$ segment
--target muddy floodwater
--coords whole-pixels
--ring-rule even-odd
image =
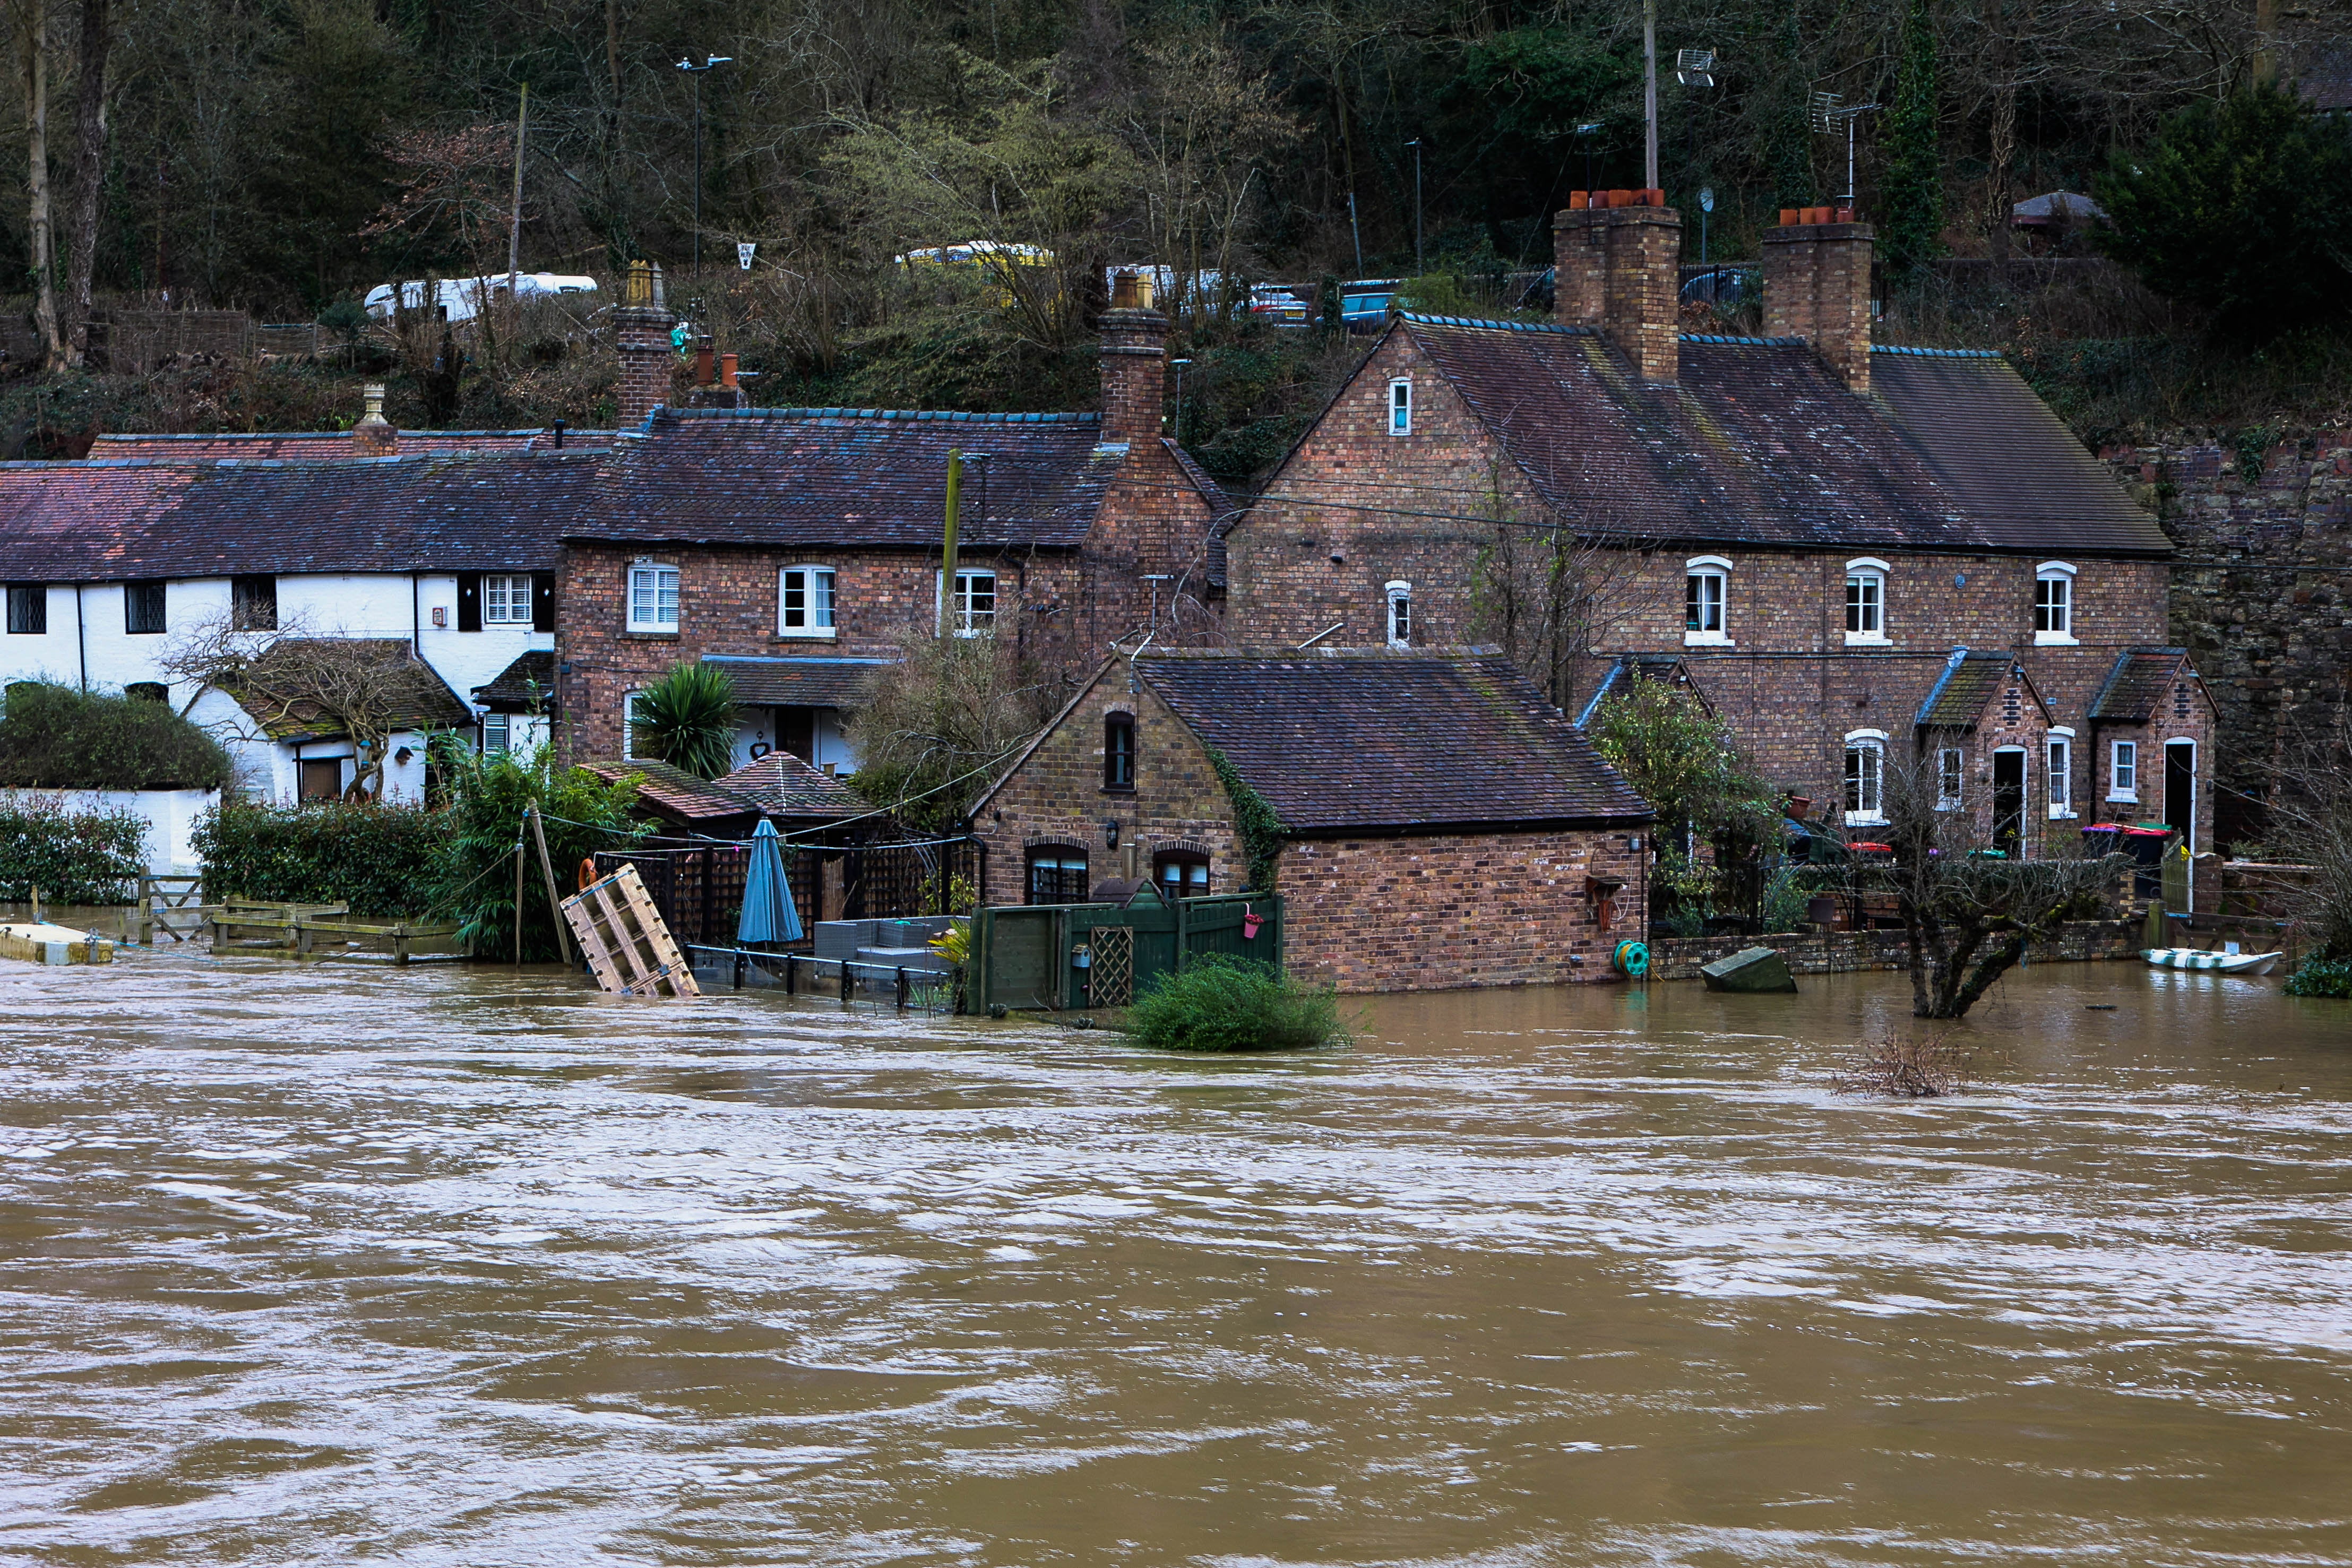
[[[2243,981],[2109,965],[2042,967],[2010,981],[1965,1028],[1982,1079],[1965,1098],[1899,1104],[1835,1097],[1825,1079],[1864,1035],[1909,1024],[1896,976],[1809,977],[1801,997],[1717,997],[1688,985],[1433,994],[1373,1002],[1354,1049],[1259,1061],[1169,1059],[1095,1031],[879,1014],[750,992],[686,1005],[607,1002],[556,972],[364,969],[131,952],[111,972],[0,964],[0,1561],[10,1563],[864,1564],[2093,1564],[2352,1563],[2352,1010]]]

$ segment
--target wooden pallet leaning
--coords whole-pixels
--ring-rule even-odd
[[[597,981],[604,991],[620,994],[699,996],[699,987],[632,863],[562,901],[562,910]]]

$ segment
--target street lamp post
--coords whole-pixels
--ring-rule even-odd
[[[698,278],[700,270],[702,231],[700,215],[702,190],[702,117],[700,106],[700,78],[719,64],[731,62],[731,57],[707,57],[703,64],[697,66],[688,58],[680,58],[677,68],[689,74],[693,83],[694,156],[693,193],[693,271]]]

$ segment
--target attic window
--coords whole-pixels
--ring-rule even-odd
[[[1103,787],[1106,791],[1132,793],[1136,782],[1136,734],[1134,715],[1127,712],[1110,712],[1105,717]]]
[[[1394,436],[1410,436],[1412,432],[1412,389],[1411,380],[1398,377],[1389,383],[1389,433]]]

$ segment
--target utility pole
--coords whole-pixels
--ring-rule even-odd
[[[1364,275],[1364,266],[1357,206],[1356,193],[1351,189],[1349,194],[1351,233],[1353,237],[1357,264],[1356,277],[1360,279]]]
[[[1655,189],[1660,187],[1657,70],[1655,33],[1656,22],[1656,0],[1643,0],[1644,105],[1645,120],[1645,188]]]
[[[1425,270],[1423,249],[1423,168],[1421,139],[1415,138],[1407,144],[1414,152],[1415,172],[1415,193],[1416,275],[1422,275]]]
[[[960,510],[963,459],[961,448],[951,448],[948,455],[944,511],[942,570],[939,634],[942,638],[956,629],[956,605]]]
[[[694,144],[693,200],[693,271],[698,279],[700,269],[702,226],[701,219],[702,177],[702,114],[700,105],[700,78],[719,64],[731,62],[731,57],[707,57],[699,67],[682,58],[677,68],[689,74],[693,81],[693,141]]]
[[[1171,362],[1177,374],[1174,423],[1174,437],[1181,444],[1183,433],[1182,415],[1184,410],[1183,393],[1184,372],[1192,362],[1189,358],[1177,358]]]
[[[523,183],[523,166],[528,114],[528,83],[521,86],[514,160],[509,237],[509,296],[510,300],[514,300],[519,272],[519,246]]]

